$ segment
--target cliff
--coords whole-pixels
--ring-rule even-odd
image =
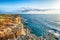
[[[21,19],[20,15],[16,14],[0,14],[0,40],[51,40],[55,40],[55,37],[52,37],[52,33],[51,36],[49,33],[49,35],[37,37],[36,35],[31,33],[29,29],[24,26],[22,22],[22,17]],[[47,39],[47,37],[48,37],[48,38]],[[51,39],[51,38],[52,38],[53,39]]]

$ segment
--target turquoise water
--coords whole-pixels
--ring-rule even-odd
[[[60,31],[55,28],[58,27],[59,29],[60,25],[59,23],[55,23],[60,21],[58,20],[57,19],[58,15],[54,15],[50,14],[49,15],[45,14],[20,14],[20,16],[21,16],[23,21],[27,28],[28,27],[31,31],[31,33],[33,33],[37,35],[38,36],[42,36],[48,34],[48,32],[46,31],[50,30],[54,30],[54,32],[60,33]],[[53,22],[52,23],[52,21],[53,21]],[[53,28],[52,29],[52,27],[53,27]]]

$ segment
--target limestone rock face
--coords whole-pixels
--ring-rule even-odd
[[[20,31],[19,30],[22,26],[21,17],[17,14],[18,15],[13,14],[15,15],[11,14],[0,14],[0,36],[1,40],[2,40],[2,38],[5,40],[6,38],[4,37],[10,38],[10,36],[13,36],[11,38],[13,38],[19,35],[17,35],[18,30],[20,34]]]

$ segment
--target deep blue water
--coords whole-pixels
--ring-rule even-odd
[[[57,20],[58,15],[46,14],[20,14],[20,16],[21,16],[23,21],[27,28],[28,27],[31,31],[31,33],[33,33],[37,35],[38,36],[42,36],[47,34],[48,32],[48,30],[53,30],[55,32],[60,33],[60,30],[55,29],[60,27],[60,24],[55,22],[60,22],[59,20]],[[53,22],[52,23],[52,21],[53,21]]]

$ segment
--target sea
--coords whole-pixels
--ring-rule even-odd
[[[49,33],[49,32],[53,34],[58,34],[55,36],[58,36],[59,38],[60,34],[60,14],[20,14],[21,17],[23,21],[24,25],[27,25],[25,26],[31,30],[31,34],[32,33],[38,36],[43,36]]]

